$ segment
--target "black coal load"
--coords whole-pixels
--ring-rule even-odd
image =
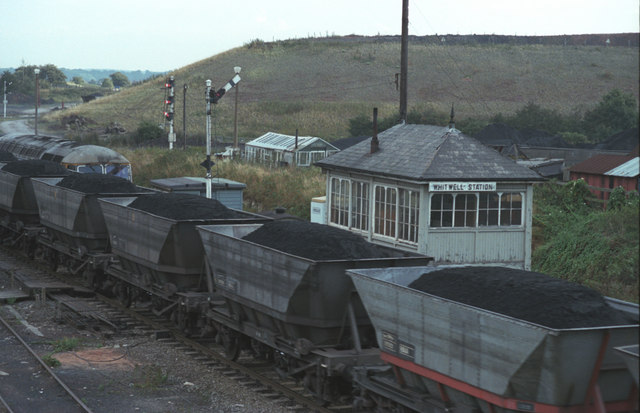
[[[501,267],[461,267],[443,269],[424,274],[409,285],[409,287],[437,296],[555,329],[578,328],[638,324],[638,319],[611,307],[598,292],[581,285],[539,273]]]
[[[243,237],[244,240],[265,246],[294,255],[314,260],[346,260],[380,258],[385,258],[390,255],[375,245],[366,241],[363,237],[348,231],[325,225],[298,220],[277,220],[266,223],[256,230]]]
[[[62,187],[80,192],[89,194],[126,193],[138,193],[142,191],[135,185],[126,179],[115,176],[95,173],[88,173],[84,174],[74,173],[59,181],[56,185]]]
[[[0,151],[0,162],[10,162],[19,160],[13,154],[13,153],[6,151]]]
[[[16,175],[29,177],[60,176],[66,175],[72,173],[59,163],[45,160],[19,160],[17,161],[9,162],[2,167],[2,170]]]
[[[228,208],[223,204],[216,200],[189,194],[177,193],[156,193],[152,194],[145,194],[136,198],[129,206],[152,214],[175,220],[205,220],[228,219],[235,219],[248,218],[245,214]]]

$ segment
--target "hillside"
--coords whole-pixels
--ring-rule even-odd
[[[397,113],[399,93],[396,89],[395,77],[399,70],[400,42],[398,37],[350,37],[291,40],[269,43],[258,40],[192,64],[170,73],[176,80],[176,132],[182,132],[183,88],[186,83],[187,134],[191,137],[205,136],[205,80],[210,78],[216,90],[234,76],[233,66],[242,66],[238,97],[238,133],[242,140],[251,139],[271,130],[293,135],[297,127],[301,136],[320,136],[329,140],[348,136],[349,119],[362,114],[369,115],[376,105],[382,118]],[[638,95],[639,60],[636,34],[631,34],[625,46],[609,47],[573,42],[563,43],[561,38],[552,44],[522,44],[516,41],[472,42],[457,41],[439,42],[412,37],[409,44],[408,110],[433,108],[445,112],[455,103],[457,119],[486,119],[498,113],[511,114],[529,101],[565,113],[592,107],[603,95],[615,88]],[[62,117],[74,114],[94,121],[98,131],[115,122],[132,132],[144,121],[163,124],[164,78],[157,78],[101,99],[46,117],[50,122],[59,124]],[[233,115],[235,92],[231,91],[213,109],[213,134],[219,140],[229,140],[233,133]]]

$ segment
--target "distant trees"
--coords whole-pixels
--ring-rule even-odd
[[[114,84],[111,78],[106,78],[102,81],[101,86],[103,88],[112,89],[114,88]]]
[[[566,141],[572,143],[596,143],[606,139],[614,134],[631,128],[638,127],[639,121],[639,114],[636,99],[632,94],[614,89],[602,97],[594,108],[582,113],[577,110],[567,115],[562,114],[552,109],[545,108],[533,102],[529,102],[510,116],[506,116],[500,113],[495,115],[490,119],[490,123],[503,123],[520,130],[542,130],[561,137]],[[411,108],[407,116],[407,122],[415,124],[447,125],[450,115],[427,105],[426,109]],[[349,129],[351,136],[370,136],[372,132],[372,121],[371,116],[359,115],[349,120]],[[470,118],[456,122],[456,127],[465,133],[472,135],[479,132],[488,122]],[[387,129],[397,123],[397,116],[393,115],[386,118],[379,119],[378,124],[379,132]]]
[[[124,74],[120,72],[116,72],[110,75],[109,75],[114,87],[119,88],[129,86],[130,82],[127,76]]]
[[[77,85],[83,85],[85,83],[84,79],[80,76],[75,76],[72,78],[72,82]]]
[[[638,110],[635,97],[630,93],[625,93],[617,89],[614,89],[602,98],[595,108],[586,112],[583,121],[583,129],[588,132],[596,141],[604,139],[617,132],[631,128],[638,127]]]
[[[65,86],[67,81],[66,75],[53,64],[48,64],[40,67],[41,71],[39,75],[41,83],[43,81],[48,82],[48,85],[45,83],[43,87],[50,86]]]
[[[593,109],[587,111],[583,114],[577,111],[568,115],[561,114],[556,111],[542,107],[532,102],[528,103],[511,116],[497,115],[492,118],[492,123],[504,123],[517,129],[532,129],[543,130],[552,134],[561,136],[566,140],[573,143],[587,142],[596,143],[604,140],[614,134],[638,126],[638,109],[635,97],[630,93],[626,93],[614,88],[600,100]]]
[[[58,69],[55,65],[48,64],[41,66],[31,65],[18,67],[13,73],[5,71],[0,78],[1,81],[5,81],[12,84],[8,89],[11,93],[20,94],[27,96],[35,96],[35,68],[41,69],[38,76],[39,84],[41,89],[47,89],[51,87],[66,85],[66,77],[63,72]]]

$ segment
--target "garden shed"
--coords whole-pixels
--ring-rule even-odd
[[[245,159],[252,162],[269,163],[280,165],[311,166],[313,163],[339,151],[336,147],[321,138],[315,137],[307,137],[291,136],[273,132],[269,132],[245,144]]]

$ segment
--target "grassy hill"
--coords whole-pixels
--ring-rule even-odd
[[[242,66],[238,103],[238,134],[242,140],[249,140],[271,130],[293,135],[297,127],[301,136],[319,136],[330,140],[348,136],[349,119],[362,114],[370,116],[373,107],[378,106],[381,118],[397,114],[399,93],[396,88],[396,73],[400,72],[400,38],[356,37],[325,38],[292,40],[269,43],[258,40],[192,64],[170,73],[176,80],[176,103],[175,126],[179,134],[183,129],[183,88],[186,83],[187,134],[191,137],[205,136],[205,80],[210,78],[216,90],[234,76],[233,66]],[[501,44],[447,44],[417,41],[413,37],[409,44],[408,95],[409,110],[435,109],[447,113],[451,105],[455,104],[457,120],[486,119],[499,113],[511,114],[530,101],[566,114],[590,108],[614,87],[638,97],[639,58],[637,45],[613,47],[581,45]],[[59,126],[62,117],[74,114],[91,120],[98,133],[106,126],[116,122],[132,132],[144,121],[163,125],[164,78],[156,78],[95,101],[49,115],[44,120]],[[213,109],[213,133],[215,139],[229,141],[233,133],[235,92],[231,90]]]

